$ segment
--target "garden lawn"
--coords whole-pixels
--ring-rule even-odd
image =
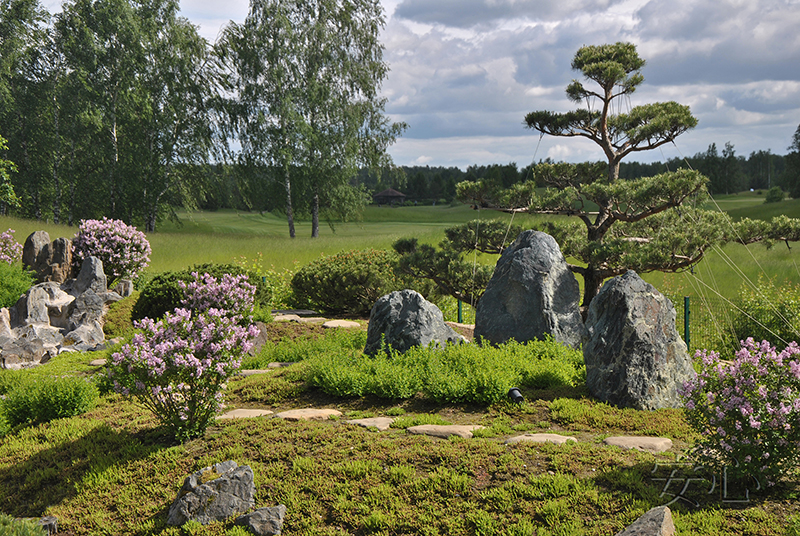
[[[197,439],[181,445],[173,443],[150,414],[115,394],[104,394],[96,408],[83,415],[17,429],[0,440],[0,511],[17,516],[56,515],[64,535],[246,535],[232,520],[204,526],[190,524],[180,528],[166,526],[167,511],[185,477],[200,468],[229,459],[254,468],[257,507],[285,504],[288,509],[283,531],[285,536],[349,534],[356,535],[608,535],[617,533],[650,508],[670,502],[689,476],[694,480],[682,498],[671,504],[678,534],[719,535],[788,535],[800,530],[797,477],[793,471],[771,494],[754,493],[745,501],[746,483],[730,483],[726,498],[711,474],[682,463],[680,457],[696,438],[679,409],[644,412],[594,403],[580,384],[537,389],[523,386],[524,404],[440,404],[421,394],[407,399],[331,396],[307,380],[319,356],[344,353],[359,361],[363,332],[324,331],[318,326],[270,324],[268,345],[245,364],[254,367],[273,360],[297,362],[263,375],[234,378],[228,386],[228,408],[263,408],[278,411],[306,407],[335,408],[345,417],[321,422],[288,422],[274,417],[219,422]],[[0,380],[16,375],[89,375],[101,373],[87,364],[109,352],[61,356],[40,367],[21,372],[3,371]],[[673,438],[673,450],[657,455],[602,445],[602,439],[611,435],[653,435]],[[474,438],[443,440],[408,434],[404,427],[428,422],[484,425]],[[504,444],[506,438],[536,431],[576,437],[576,444]],[[374,416],[396,416],[395,427],[381,433],[349,424],[345,420]],[[675,479],[662,495],[670,474]]]

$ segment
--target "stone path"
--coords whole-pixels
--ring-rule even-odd
[[[304,408],[284,411],[276,414],[269,410],[249,409],[235,409],[218,416],[217,419],[230,419],[259,417],[272,415],[289,421],[312,420],[328,420],[332,417],[342,417],[341,411],[330,409]],[[660,453],[670,450],[673,445],[669,438],[645,436],[612,436],[604,439],[603,443],[609,446],[615,446],[625,449],[633,449],[645,452]],[[473,437],[473,431],[485,427],[480,425],[417,425],[406,429],[407,433],[447,439],[452,436],[456,436],[469,439]],[[577,438],[550,433],[526,433],[505,439],[506,446],[521,443],[548,443],[562,445],[568,442],[577,442]],[[370,418],[345,420],[344,423],[375,429],[380,432],[388,431],[395,419],[390,417],[374,417]],[[269,373],[274,369],[294,364],[274,362],[268,365],[269,369],[241,370],[239,376],[250,376]]]
[[[333,409],[321,408],[304,408],[284,411],[276,414],[269,410],[261,409],[233,409],[217,417],[221,420],[272,416],[290,421],[311,420],[323,421],[342,416],[342,412]],[[670,450],[673,445],[669,438],[642,436],[616,436],[603,439],[603,443],[609,446],[615,446],[625,449],[633,449],[645,452],[660,453]],[[473,438],[473,431],[486,427],[479,425],[418,425],[407,428],[405,432],[415,435],[425,435],[445,439],[456,436],[468,439]],[[521,443],[547,443],[561,445],[571,442],[575,443],[579,441],[574,437],[550,433],[527,433],[506,439],[503,444],[510,445]],[[390,417],[374,417],[370,418],[344,420],[345,423],[376,430],[380,432],[388,431],[395,419]],[[262,373],[265,371],[245,371],[243,372]]]

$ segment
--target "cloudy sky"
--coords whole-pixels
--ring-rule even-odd
[[[567,111],[575,106],[565,98],[564,89],[579,73],[570,70],[570,61],[580,46],[625,41],[633,42],[647,63],[643,71],[645,81],[625,106],[672,99],[689,106],[699,121],[698,127],[676,139],[678,144],[628,158],[643,161],[660,160],[703,152],[714,142],[720,150],[730,141],[741,156],[761,149],[784,155],[800,118],[800,0],[381,0],[388,20],[383,35],[384,57],[392,69],[382,88],[388,100],[387,111],[393,119],[408,122],[409,128],[390,150],[397,164],[459,166],[515,162],[521,167],[544,157],[570,161],[599,160],[603,154],[590,141],[574,138],[542,137],[522,125],[526,113],[535,110]],[[249,0],[181,0],[182,15],[200,27],[201,34],[212,42],[227,20],[244,21]],[[61,2],[43,2],[52,12]]]

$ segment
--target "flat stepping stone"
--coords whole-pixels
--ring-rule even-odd
[[[446,439],[452,436],[457,436],[468,439],[473,437],[472,430],[484,428],[484,426],[478,425],[419,425],[407,428],[407,432],[418,435],[426,435]]]
[[[312,310],[298,309],[283,309],[285,310],[272,309],[270,313],[274,316],[281,315],[288,315],[311,316],[315,316],[319,314],[318,312]]]
[[[275,369],[289,366],[295,364],[292,362],[272,362],[267,365],[269,370],[270,369]]]
[[[218,419],[232,419],[251,418],[267,416],[273,414],[273,412],[269,410],[259,409],[234,409],[216,417]]]
[[[240,376],[247,377],[257,375],[266,374],[272,372],[271,370],[267,369],[248,369],[244,370],[240,370],[237,375]]]
[[[322,328],[344,328],[346,329],[361,328],[361,326],[358,322],[345,320],[330,320],[322,324]]]
[[[633,449],[642,451],[658,453],[667,451],[672,448],[672,441],[668,438],[641,436],[616,436],[606,438],[603,442],[607,445],[617,446],[626,450]]]
[[[275,416],[289,421],[312,420],[327,420],[333,416],[341,416],[342,412],[331,409],[325,409],[305,408],[285,411],[277,414]]]
[[[302,323],[320,324],[324,323],[328,320],[327,319],[323,317],[299,317],[299,322]]]
[[[301,322],[301,317],[295,314],[287,314],[283,315],[278,315],[273,317],[273,321],[278,322]]]
[[[89,362],[89,365],[95,367],[101,367],[106,365],[108,360],[104,359],[96,359]]]
[[[514,444],[522,442],[545,443],[551,443],[561,445],[570,442],[578,442],[574,437],[558,435],[559,434],[539,433],[534,433],[532,434],[526,434],[510,438],[504,442],[507,444]]]
[[[380,431],[384,431],[389,430],[391,425],[395,419],[390,417],[374,417],[376,418],[371,418],[348,420],[345,422],[352,424],[368,428],[376,428]]]

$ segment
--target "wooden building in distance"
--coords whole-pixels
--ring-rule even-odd
[[[390,188],[378,193],[373,195],[373,202],[379,205],[383,205],[384,204],[389,205],[402,204],[405,200],[407,196],[396,190]]]

